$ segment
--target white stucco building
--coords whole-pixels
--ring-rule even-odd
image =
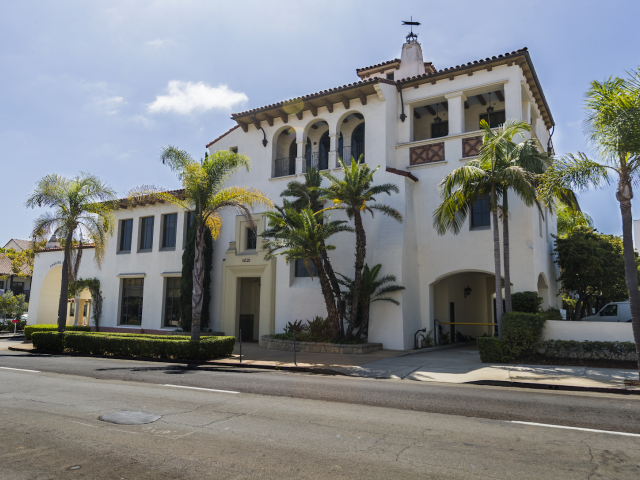
[[[414,333],[421,328],[433,329],[434,321],[493,323],[495,297],[492,231],[486,206],[479,202],[461,234],[439,236],[432,227],[432,214],[440,201],[436,187],[446,174],[477,155],[481,139],[478,124],[483,117],[494,127],[506,119],[522,119],[532,125],[532,135],[541,151],[551,148],[549,132],[554,123],[528,52],[524,49],[439,70],[424,60],[418,40],[408,36],[400,58],[357,70],[358,82],[232,115],[237,125],[207,145],[208,150],[232,149],[251,158],[251,172],[240,171],[227,184],[259,188],[277,204],[288,181],[300,180],[309,165],[341,175],[337,159],[363,156],[372,167],[381,165],[374,178],[379,182],[394,182],[401,193],[376,199],[399,210],[405,218],[402,224],[380,215],[365,217],[368,265],[382,263],[382,274],[394,274],[406,290],[397,294],[400,306],[380,302],[372,305],[369,339],[392,349],[413,348]],[[100,278],[104,299],[101,328],[153,331],[173,328],[173,284],[180,275],[187,214],[168,204],[156,202],[132,206],[125,203],[117,213],[118,232],[109,245],[102,269],[97,269],[86,251],[79,276]],[[215,243],[212,274],[211,329],[236,335],[241,324],[245,332],[253,328],[253,337],[281,331],[287,322],[326,314],[319,284],[294,265],[287,265],[282,258],[265,262],[260,239],[252,239],[243,218],[226,213],[221,238]],[[511,291],[537,290],[544,298],[544,306],[560,305],[550,234],[556,234],[556,220],[522,204],[512,195],[510,201]],[[62,251],[53,250],[41,253],[35,264],[29,319],[43,324],[56,322]],[[332,265],[338,272],[352,276],[356,236],[344,233],[333,237]],[[493,326],[460,326],[458,331],[475,336],[493,332]],[[265,229],[265,218],[257,211],[258,235]]]

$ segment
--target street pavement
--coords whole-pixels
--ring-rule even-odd
[[[219,379],[227,373],[197,371],[196,375],[207,378],[210,390],[179,388],[179,379],[193,376],[164,372],[162,382],[145,382],[36,371],[8,370],[6,355],[1,356],[0,379],[0,479],[234,479],[238,478],[319,479],[490,478],[553,479],[596,478],[635,479],[640,476],[640,436],[548,427],[497,420],[366,405],[358,400],[363,391],[355,391],[351,402],[338,402],[243,392],[259,376],[277,384],[283,379],[308,379],[310,375],[276,372],[245,372],[250,381],[234,380],[241,388],[224,391]],[[591,394],[579,397],[565,393],[539,394],[571,404],[577,412],[583,407],[580,398],[601,402],[601,410],[621,411],[621,401],[629,404],[625,421],[637,424],[640,402],[631,397]],[[344,389],[342,382],[416,387],[411,396],[421,396],[436,388],[436,384],[347,378],[322,378],[328,382],[315,387]],[[140,425],[119,425],[99,421],[99,417],[123,411],[143,412],[160,417],[156,422]],[[506,389],[493,387],[453,386],[460,391],[490,391],[497,400]],[[105,372],[125,367],[118,360],[98,359]],[[22,361],[26,370],[35,363],[26,354],[17,354],[15,360]],[[399,391],[398,397],[410,395],[407,391]],[[51,364],[61,357],[48,357]]]

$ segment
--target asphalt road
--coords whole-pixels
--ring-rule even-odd
[[[304,399],[432,413],[498,420],[529,422],[640,434],[640,396],[576,392],[547,391],[515,388],[430,383],[405,380],[382,380],[250,369],[239,369],[156,362],[150,362],[57,355],[37,355],[6,350],[7,341],[0,341],[0,367],[28,369],[57,374],[89,377],[94,379],[138,382],[159,385],[167,384],[236,391],[247,394]]]
[[[0,370],[0,479],[222,479],[366,479],[465,478],[570,479],[585,478],[636,479],[640,477],[640,437],[541,426],[374,406],[267,395],[189,389],[148,383],[52,373],[11,370]],[[160,417],[156,422],[142,425],[122,425],[102,422],[100,416],[122,411],[144,412]],[[242,382],[236,373],[235,384],[260,388],[258,376],[280,384],[291,378],[310,380],[300,375],[249,373]],[[234,382],[226,373],[197,371],[192,375],[160,373],[162,381],[174,383],[176,378],[209,377],[210,386],[220,387],[218,377]],[[316,388],[346,389],[341,378],[315,384]],[[499,388],[493,391],[497,398],[501,396]],[[397,396],[406,396],[404,389]]]

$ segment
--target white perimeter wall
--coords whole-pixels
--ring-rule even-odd
[[[617,341],[634,342],[632,327],[632,323],[602,322],[586,322],[556,321],[548,320],[545,324],[543,335],[543,340],[565,340],[588,341]]]

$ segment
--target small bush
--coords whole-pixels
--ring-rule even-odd
[[[307,320],[308,324],[306,328],[308,332],[312,338],[323,339],[331,339],[332,337],[331,329],[329,324],[328,319],[317,316],[311,320]]]
[[[425,335],[420,335],[422,344],[421,347],[423,348],[427,348],[432,347],[435,345],[433,335],[433,330],[429,330],[429,331],[424,334]]]
[[[636,347],[634,342],[581,341],[547,340],[539,343],[540,352],[545,356],[551,358],[564,358],[598,360],[631,361],[637,361]]]
[[[507,361],[508,357],[504,342],[496,337],[478,337],[477,340],[478,349],[480,354],[481,361],[484,363],[501,363]]]
[[[521,292],[513,293],[511,297],[512,303],[512,310],[516,312],[533,313],[539,313],[543,299],[536,293],[538,292],[528,291]]]
[[[34,349],[61,352],[64,350],[65,338],[65,333],[46,331],[41,331],[39,332],[33,332],[31,338],[32,338]]]
[[[29,325],[25,326],[24,331],[26,341],[32,340],[32,334],[35,332],[53,331],[56,332],[58,331],[58,326],[54,324],[38,324],[34,325]],[[90,332],[92,327],[85,326],[65,325],[65,331],[83,331]]]
[[[506,351],[512,358],[518,358],[524,356],[533,354],[537,344],[541,338],[544,325],[546,320],[537,314],[518,312],[511,311],[505,314],[502,319],[502,334]]]
[[[297,320],[293,322],[294,323],[288,322],[287,324],[284,328],[284,332],[287,333],[300,333],[304,331],[306,326],[303,326],[302,321],[303,320]]]
[[[538,313],[539,317],[545,320],[563,320],[562,316],[559,309],[556,307],[551,307],[547,310]]]

